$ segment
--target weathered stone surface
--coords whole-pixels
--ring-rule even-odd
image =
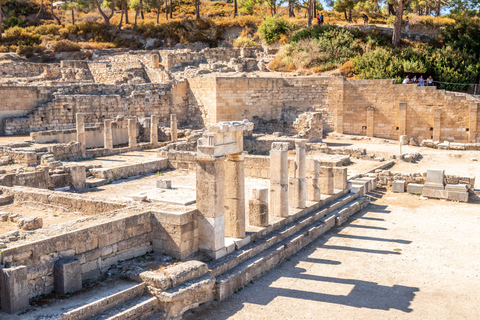
[[[27,230],[32,230],[40,228],[44,227],[43,226],[43,219],[39,217],[23,217],[21,218],[20,218],[16,221],[20,229]]]
[[[55,263],[54,274],[54,279],[55,291],[61,294],[73,293],[78,290],[82,289],[82,277],[81,264],[79,260],[72,257],[59,260]]]
[[[7,313],[11,314],[26,309],[29,305],[29,296],[28,298],[29,291],[28,284],[27,267],[22,266],[0,269],[1,280],[1,291],[2,293],[0,297],[2,310]]]
[[[392,192],[399,193],[404,193],[405,191],[405,181],[401,180],[394,180],[392,186]]]

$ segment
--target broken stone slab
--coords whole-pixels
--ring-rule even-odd
[[[392,183],[392,192],[399,193],[404,193],[405,191],[405,181],[401,180],[394,180]]]
[[[139,276],[141,280],[148,284],[147,285],[164,291],[182,284],[191,280],[205,275],[208,271],[208,266],[203,262],[191,260],[169,268],[167,270],[149,271],[142,272]]]
[[[27,230],[32,230],[40,228],[44,227],[43,226],[43,219],[39,217],[22,217],[17,220],[17,224],[20,229]]]
[[[147,195],[141,194],[135,194],[127,196],[130,197],[132,200],[137,201],[146,201],[147,199]]]
[[[407,186],[407,193],[414,194],[421,194],[423,189],[423,186],[425,185],[421,184],[409,183]]]

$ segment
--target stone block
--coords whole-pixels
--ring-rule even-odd
[[[406,182],[402,180],[394,180],[392,183],[392,192],[399,193],[404,193],[405,191],[405,186]]]
[[[0,270],[1,278],[1,309],[5,312],[11,314],[26,309],[29,305],[29,293],[27,273],[27,266],[17,266],[19,267],[4,268]]]
[[[252,200],[249,200],[249,225],[253,226],[262,227],[268,226],[269,222],[268,211],[268,204],[265,202],[258,200],[254,199],[250,199]]]
[[[56,292],[62,294],[71,293],[82,289],[82,270],[80,260],[73,257],[57,260],[54,269],[54,286]]]
[[[166,189],[171,189],[172,187],[172,185],[171,180],[165,179],[163,180],[157,180],[156,182],[156,186],[157,188]]]
[[[448,197],[448,191],[435,189],[427,188],[425,184],[422,190],[422,196],[430,198],[443,199],[447,199]]]
[[[17,220],[17,224],[20,229],[27,230],[32,230],[40,228],[44,227],[43,226],[43,219],[39,217],[23,217],[25,218],[20,218]]]
[[[468,202],[469,197],[469,193],[468,192],[450,191],[446,191],[447,193],[447,199],[452,201],[467,202]]]
[[[288,185],[272,184],[270,185],[269,204],[269,211],[273,216],[280,217],[284,217],[288,216],[289,209],[288,204],[289,200],[288,199]]]
[[[428,169],[427,172],[425,186],[423,187],[431,189],[443,190],[445,185],[444,181],[445,175],[445,173],[443,169]]]
[[[407,186],[407,193],[414,194],[421,194],[423,189],[423,184],[421,184],[409,183]]]
[[[467,184],[455,184],[451,183],[453,184],[447,184],[445,188],[446,191],[463,192],[468,192],[468,188]]]
[[[268,203],[268,187],[252,187],[251,190],[251,197],[249,197],[253,200],[258,200],[262,202]]]

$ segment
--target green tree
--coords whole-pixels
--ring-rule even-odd
[[[2,6],[6,4],[9,1],[7,0],[0,0],[0,39],[1,41],[2,32],[3,34],[3,29],[2,25],[3,21]]]

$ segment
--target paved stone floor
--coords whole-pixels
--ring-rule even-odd
[[[280,265],[227,299],[202,306],[186,313],[184,320],[219,319],[429,319],[478,319],[480,314],[480,236],[480,213],[478,203],[463,204],[436,200],[423,200],[413,195],[388,193],[376,193],[376,198],[367,208],[355,215],[349,223],[324,235]]]

